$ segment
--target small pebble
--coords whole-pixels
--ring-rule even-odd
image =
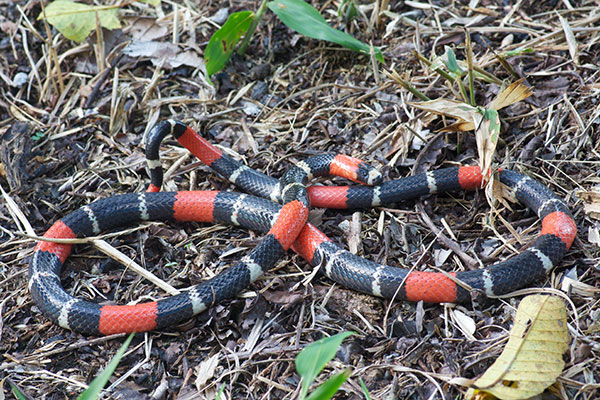
[[[18,72],[14,77],[13,80],[12,85],[19,88],[21,87],[28,82],[29,77],[27,73],[22,72]]]
[[[218,24],[223,24],[227,19],[229,15],[229,8],[223,8],[218,11],[211,17],[210,16],[210,20]]]

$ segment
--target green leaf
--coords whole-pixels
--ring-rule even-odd
[[[19,400],[27,400],[27,398],[16,385],[11,382],[9,382],[9,384],[11,387],[12,392],[15,397]]]
[[[372,400],[368,390],[365,384],[363,379],[360,376],[359,378],[360,384],[363,391],[364,396],[365,394],[365,399],[368,400]]]
[[[237,43],[242,36],[246,33],[252,22],[255,16],[252,11],[240,11],[230,15],[224,25],[213,34],[206,48],[204,57],[208,76],[213,74],[222,70],[230,58]]]
[[[501,126],[499,116],[497,111],[493,109],[485,109],[484,114],[484,119],[490,122],[491,141],[495,144],[498,142],[499,135]]]
[[[77,400],[93,400],[97,399],[102,390],[111,377],[129,345],[135,333],[131,333],[106,367],[104,371],[93,380],[85,391],[81,393]]]
[[[505,52],[502,56],[507,58],[509,57],[516,56],[528,53],[533,53],[533,49],[531,48],[525,48],[523,49],[517,49]]]
[[[338,17],[343,18],[346,25],[348,25],[353,19],[359,15],[359,13],[356,5],[355,0],[343,0],[340,5],[338,9]]]
[[[449,47],[447,47],[446,52],[446,54],[448,59],[446,63],[445,64],[449,71],[455,74],[460,75],[462,72],[457,63],[456,56],[453,50]]]
[[[269,2],[267,5],[281,20],[286,25],[292,29],[306,36],[316,39],[328,41],[336,43],[349,49],[369,55],[370,53],[370,46],[341,31],[337,30],[330,26],[317,10],[307,3],[302,0],[275,0]],[[374,50],[377,58],[380,62],[384,62],[384,58],[380,49],[375,47]]]
[[[67,38],[81,43],[96,27],[96,13],[98,14],[101,26],[107,29],[113,29],[120,28],[120,22],[117,17],[117,6],[92,6],[67,0],[57,0],[45,6],[45,16],[49,23],[57,29]],[[44,14],[40,13],[38,20],[44,18]]]
[[[160,5],[161,1],[162,0],[137,0],[143,3],[146,3],[151,5],[155,7],[158,7]]]
[[[218,392],[217,393],[215,400],[220,400],[225,388],[225,383],[223,383],[220,388]]]
[[[43,131],[37,131],[32,134],[31,138],[33,141],[37,141],[41,139],[45,136],[45,132]]]
[[[346,381],[351,374],[351,370],[346,370],[330,378],[322,384],[314,391],[311,394],[306,400],[328,400],[332,398],[338,390],[341,385]]]
[[[332,360],[343,340],[347,337],[353,334],[353,332],[343,332],[333,336],[323,338],[309,345],[297,355],[295,362],[296,368],[302,378],[302,388],[300,398],[304,398],[310,386],[328,362]]]

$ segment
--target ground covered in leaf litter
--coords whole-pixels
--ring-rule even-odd
[[[198,68],[207,40],[227,14],[224,2],[188,2],[175,8],[164,2],[159,11],[139,3],[122,10],[123,30],[105,31],[78,45],[50,31],[60,70],[46,44],[47,31],[38,19],[40,3],[19,1],[0,3],[1,123],[0,184],[7,193],[0,205],[0,380],[6,393],[9,379],[33,399],[74,398],[109,361],[124,338],[89,338],[63,330],[42,317],[27,292],[27,267],[35,242],[19,234],[28,223],[39,236],[58,218],[93,200],[116,194],[142,191],[148,180],[143,151],[144,133],[158,120],[172,116],[190,123],[253,168],[277,177],[293,162],[324,151],[342,152],[368,160],[392,180],[420,170],[478,161],[473,133],[435,133],[450,122],[411,108],[406,102],[419,100],[384,75],[393,68],[429,98],[459,99],[459,91],[415,58],[415,50],[431,59],[449,46],[464,60],[465,25],[471,31],[475,64],[506,83],[523,76],[534,93],[530,98],[501,111],[502,131],[495,162],[538,178],[568,202],[576,217],[580,234],[565,260],[539,287],[563,289],[573,303],[567,314],[573,341],[563,373],[544,398],[594,398],[598,396],[600,312],[597,297],[600,230],[597,190],[600,136],[598,3],[594,2],[504,2],[472,1],[469,6],[456,2],[383,2],[386,11],[378,14],[373,3],[364,5],[358,18],[344,26],[331,2],[315,4],[331,24],[383,49],[386,60],[375,72],[369,58],[294,34],[267,11],[246,56],[236,56],[209,87]],[[373,399],[455,398],[463,389],[445,382],[452,377],[476,378],[501,352],[519,299],[489,300],[452,308],[436,305],[393,303],[349,291],[312,272],[304,261],[290,254],[245,294],[213,308],[179,327],[137,336],[114,375],[111,397],[126,399],[211,399],[224,383],[224,398],[276,399],[297,397],[299,380],[292,361],[302,348],[323,336],[347,330],[358,333],[346,341],[324,375],[350,367],[354,373],[335,398],[362,399],[359,379],[363,379]],[[425,269],[445,265],[447,270],[465,268],[465,263],[436,238],[445,235],[453,247],[487,264],[511,255],[532,241],[540,227],[535,216],[519,206],[503,211],[492,227],[484,194],[457,193],[357,213],[315,210],[310,219],[332,238],[379,262]],[[258,234],[230,227],[150,222],[106,240],[169,283],[182,289],[223,270],[256,244]],[[77,297],[105,303],[155,299],[165,293],[86,246],[78,246],[63,273],[63,284]],[[161,153],[166,166],[175,166],[168,177],[167,189],[232,189],[170,140]],[[487,105],[499,91],[498,85],[475,80],[476,104]],[[526,49],[507,60],[517,76],[511,76],[492,53]],[[228,12],[255,8],[253,2],[235,2]],[[466,334],[460,316],[477,324],[473,335]]]

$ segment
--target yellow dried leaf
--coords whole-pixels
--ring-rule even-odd
[[[515,82],[514,82],[506,88],[500,93],[497,96],[487,107],[489,109],[499,110],[503,108],[523,100],[532,95],[534,91],[529,87],[522,84],[525,78],[522,78]]]
[[[57,0],[48,4],[45,9],[45,14],[41,12],[37,19],[47,18],[48,22],[61,32],[67,38],[81,43],[96,27],[97,22],[96,17],[98,16],[101,26],[107,29],[117,29],[121,27],[120,22],[117,16],[117,6],[93,6],[68,0]]]
[[[553,384],[564,368],[563,354],[568,348],[569,337],[566,320],[566,310],[563,300],[556,296],[540,295],[533,295],[524,298],[519,305],[515,318],[515,323],[503,352],[490,368],[476,381],[468,392],[466,398],[472,399],[484,392],[492,394],[500,399],[511,400],[527,399],[540,393]]]
[[[473,112],[477,112],[477,108],[471,106],[463,102],[441,98],[429,101],[408,103],[410,105],[416,108],[439,115],[444,115],[444,116],[456,119],[460,121],[469,122],[472,120],[471,115]]]
[[[510,203],[516,203],[518,202],[514,188],[510,188],[502,183],[499,179],[494,179],[493,173],[490,180],[486,186],[486,195],[488,199],[492,199],[500,202],[503,206],[509,210],[512,210]],[[491,192],[488,197],[488,187]],[[491,201],[490,204],[494,204]]]
[[[475,126],[473,122],[460,120],[456,122],[451,124],[450,124],[439,130],[439,132],[464,132],[471,131],[475,129]]]

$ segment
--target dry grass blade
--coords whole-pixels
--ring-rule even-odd
[[[488,104],[487,108],[495,110],[499,110],[509,106],[525,99],[529,97],[533,94],[533,89],[530,87],[524,85],[523,82],[526,78],[522,78],[512,83],[496,96],[492,102]]]
[[[576,194],[579,199],[583,201],[584,209],[586,214],[595,219],[600,221],[600,190],[596,189],[597,190],[585,191],[577,191]]]
[[[437,115],[447,116],[445,117],[453,118],[465,123],[465,125],[460,127],[463,130],[473,130],[474,126],[472,119],[473,119],[472,115],[478,112],[477,108],[460,101],[441,98],[424,102],[415,103],[415,101],[407,104],[411,106]]]
[[[485,182],[491,175],[492,163],[499,137],[500,131],[500,120],[497,112],[492,109],[486,109],[483,114],[477,113],[473,113],[472,116],[474,125],[477,127],[475,131],[477,147],[477,151],[479,156],[479,163]]]
[[[384,73],[397,84],[412,93],[420,99],[426,101],[430,100],[428,97],[419,91],[413,86],[409,83],[408,79],[402,78],[393,68],[391,72],[389,72],[384,70]]]
[[[469,97],[470,105],[474,106],[476,105],[475,100],[474,92],[473,59],[473,52],[470,33],[466,28],[465,31],[465,43],[467,59],[467,68],[469,83]]]
[[[133,260],[103,240],[96,239],[91,242],[96,248],[113,259],[125,266],[125,268],[129,269],[153,283],[158,287],[164,290],[171,295],[176,295],[182,293],[180,291],[142,267]]]
[[[8,209],[12,216],[14,221],[17,226],[21,226],[28,235],[35,236],[35,233],[27,218],[9,194],[5,192],[4,188],[0,184],[0,191],[5,200]]]
[[[559,15],[559,19],[561,23],[569,49],[569,52],[573,61],[575,65],[579,65],[579,53],[577,41],[574,34],[572,29],[567,19]]]

